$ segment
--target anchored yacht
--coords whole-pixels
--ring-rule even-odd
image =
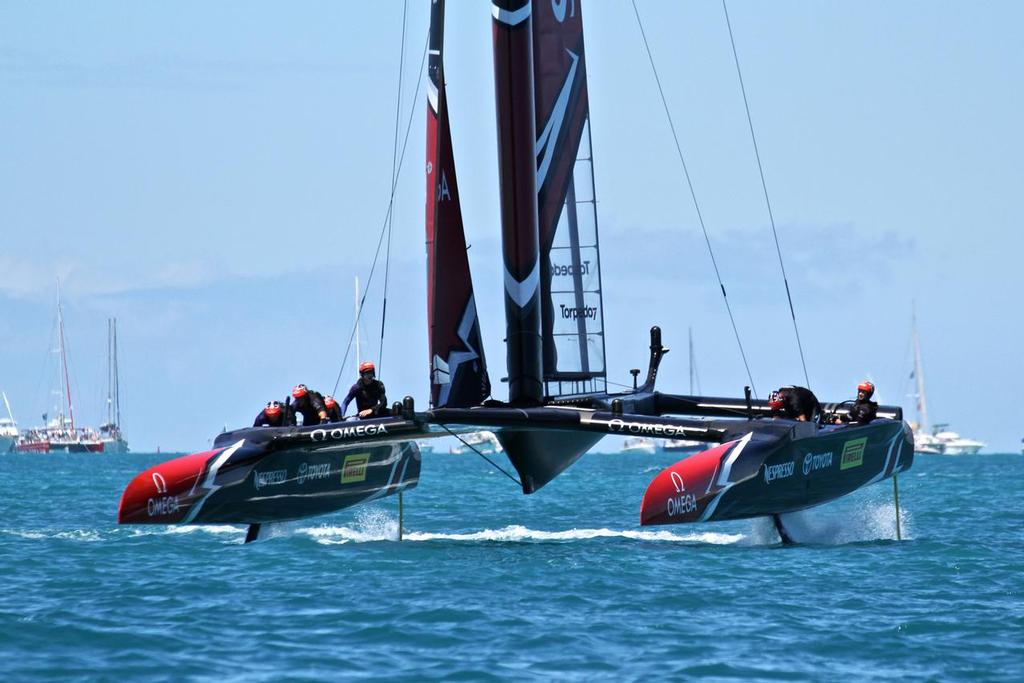
[[[912,332],[914,355],[914,371],[912,376],[916,381],[916,394],[917,422],[913,424],[915,453],[945,455],[975,455],[987,444],[979,441],[964,438],[955,432],[947,430],[948,424],[937,424],[929,431],[929,424],[919,337],[916,322],[916,310],[912,315]]]

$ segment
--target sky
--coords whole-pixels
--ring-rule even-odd
[[[407,394],[425,408],[429,382],[425,317],[424,180],[425,93],[420,79],[429,3],[408,3],[397,2],[58,3],[7,1],[0,6],[0,382],[22,427],[33,425],[54,405],[56,280],[62,285],[76,419],[94,425],[106,414],[106,318],[119,319],[123,428],[133,450],[201,450],[223,428],[248,424],[263,405],[301,381],[327,394],[354,381],[353,366],[340,368],[354,320],[354,279],[366,283],[390,197],[396,127],[406,139],[394,202],[386,320],[382,340],[383,261],[370,281],[361,334],[393,400]],[[874,379],[880,401],[912,408],[911,312],[916,307],[931,418],[1003,452],[1019,449],[1024,426],[1014,398],[1024,384],[1021,237],[1024,136],[1021,131],[1024,6],[1013,2],[731,2],[729,10],[812,387],[822,400],[850,399],[860,379]],[[658,324],[672,352],[663,363],[659,389],[688,392],[687,333],[691,327],[702,392],[740,397],[747,379],[629,1],[594,0],[583,5],[601,245],[609,380],[627,384],[629,368],[646,366],[649,326]],[[637,1],[758,392],[804,380],[720,1]],[[448,0],[445,67],[460,191],[481,324],[492,380],[505,376],[490,3]]]

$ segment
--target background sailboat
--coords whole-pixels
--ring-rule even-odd
[[[948,423],[938,423],[931,426],[929,422],[921,349],[915,310],[912,314],[912,337],[914,360],[913,376],[916,386],[916,425],[914,425],[914,452],[922,454],[962,455],[975,455],[986,445],[982,442],[965,438],[948,429]]]
[[[107,418],[105,423],[99,427],[100,440],[103,453],[128,453],[128,443],[124,440],[121,429],[120,375],[118,357],[117,318],[109,318],[108,325],[107,367],[108,374],[106,406],[107,410]]]
[[[689,387],[689,395],[700,395],[701,393],[695,358],[694,350],[692,326],[688,330]],[[669,439],[664,442],[663,450],[681,454],[696,453],[704,448],[703,442],[685,439]]]
[[[76,422],[62,301],[58,282],[57,321],[56,331],[58,364],[59,402],[53,409],[56,414],[52,418],[48,412],[43,415],[44,426],[22,430],[14,446],[14,451],[39,453],[60,452],[127,452],[127,446],[120,434],[120,418],[119,379],[117,373],[116,322],[108,319],[108,373],[107,422],[99,429],[79,426]]]
[[[0,392],[6,410],[7,416],[0,418],[0,453],[5,453],[12,450],[18,435],[17,425],[12,412],[10,406],[6,393]]]

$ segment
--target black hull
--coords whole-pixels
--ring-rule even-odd
[[[868,425],[817,429],[814,425],[779,420],[763,423],[745,435],[684,459],[660,473],[647,488],[641,508],[641,525],[718,521],[787,513],[819,505],[910,468],[913,460],[912,432],[904,423],[890,420],[877,420]],[[790,427],[780,435],[777,430],[785,425]]]
[[[336,511],[416,487],[422,462],[415,442],[382,441],[375,443],[351,444],[319,438],[280,447],[273,437],[284,430],[254,429],[232,433],[232,437],[245,437],[211,451],[189,455],[157,465],[135,477],[125,490],[119,510],[119,523],[168,524],[230,523],[251,524],[292,520]],[[315,431],[307,429],[304,433],[308,437]]]

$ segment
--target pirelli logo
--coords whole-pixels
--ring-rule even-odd
[[[861,466],[863,463],[863,457],[867,442],[867,437],[847,441],[844,445],[841,456],[840,465],[840,470],[846,470]]]
[[[367,472],[367,466],[369,458],[369,454],[364,453],[360,454],[347,455],[342,468],[341,479],[342,484],[356,483],[365,481]]]

